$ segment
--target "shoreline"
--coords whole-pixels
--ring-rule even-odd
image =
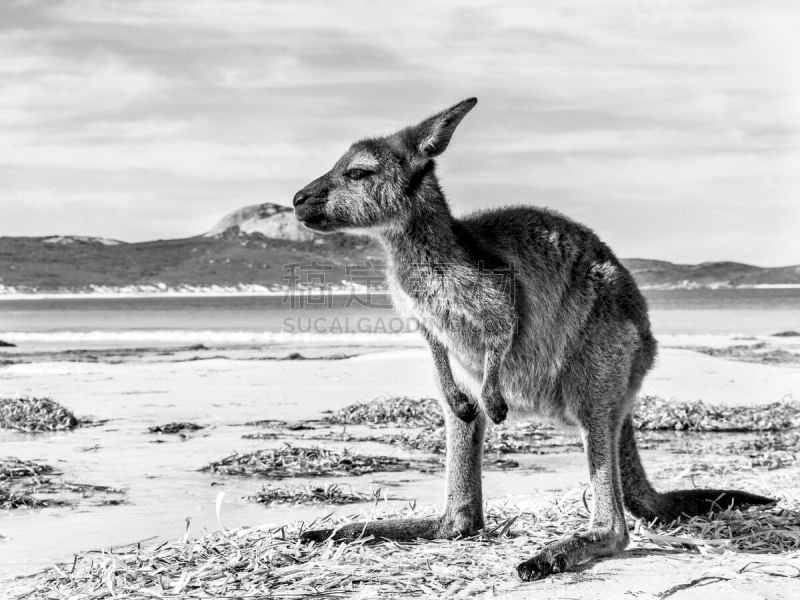
[[[213,286],[190,289],[160,289],[153,285],[153,289],[132,290],[124,288],[111,288],[106,290],[90,291],[44,292],[21,292],[14,290],[0,289],[0,301],[36,300],[113,299],[164,298],[192,298],[257,297],[278,297],[290,295],[317,294],[322,293],[333,296],[346,296],[351,294],[366,293],[389,296],[388,290],[353,288],[310,289],[270,289],[260,286],[247,286],[243,289],[238,287]],[[769,290],[800,289],[800,284],[759,284],[748,286],[638,286],[641,291],[677,291],[698,290],[721,291],[734,290]]]

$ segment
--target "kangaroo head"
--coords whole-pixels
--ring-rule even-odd
[[[463,118],[477,104],[477,99],[470,98],[417,124],[385,137],[362,140],[353,144],[328,172],[307,185],[295,195],[293,201],[296,217],[307,227],[316,231],[334,231],[342,229],[371,229],[389,227],[426,211],[424,187],[436,184],[433,175],[434,159],[446,149],[457,126]]]

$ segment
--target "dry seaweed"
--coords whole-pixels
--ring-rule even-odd
[[[746,456],[749,461],[750,466],[764,468],[771,470],[788,467],[797,464],[800,451],[800,432],[771,432],[760,435],[756,438],[739,441],[727,445],[723,450],[729,453]]]
[[[290,421],[274,419],[262,419],[260,420],[244,422],[244,426],[256,426],[279,430],[292,431],[311,430],[315,429],[315,425],[320,422],[316,420],[312,420]],[[243,435],[244,438],[252,437],[249,435]],[[256,440],[259,436],[251,436]]]
[[[0,482],[38,476],[53,473],[54,469],[49,465],[32,461],[28,461],[13,457],[0,458]]]
[[[204,428],[205,427],[191,422],[172,422],[164,425],[152,426],[148,428],[148,433],[171,434],[178,434],[196,431]]]
[[[347,486],[333,483],[322,486],[309,483],[303,486],[280,487],[271,485],[265,486],[256,494],[245,498],[251,501],[263,504],[291,504],[295,505],[316,504],[326,504],[339,505],[366,502],[380,497],[380,488],[373,493],[355,492]]]
[[[649,430],[703,431],[714,432],[778,431],[797,427],[800,422],[800,403],[780,402],[758,405],[721,405],[707,404],[701,401],[692,402],[670,401],[654,396],[643,396],[634,412],[634,420],[638,429]]]
[[[270,440],[274,440],[279,438],[279,434],[275,432],[269,431],[271,432],[260,432],[241,435],[243,439],[258,439],[262,440],[266,439]]]
[[[738,405],[733,406],[709,404],[699,401],[690,402],[664,399],[656,396],[643,396],[640,400],[634,414],[637,428],[643,430],[699,431],[716,432],[775,431],[797,427],[800,423],[800,403],[786,402],[744,406]],[[444,421],[439,402],[432,398],[393,397],[366,403],[352,404],[324,418],[329,424],[356,425],[366,425],[374,427],[398,427],[435,429],[444,426]],[[531,423],[517,425],[517,433],[508,433],[513,437],[526,436],[525,429],[537,432],[554,431],[549,426]],[[504,427],[491,430],[512,432],[514,429]]]
[[[566,434],[548,426],[541,426],[529,423],[510,429],[492,428],[487,431],[484,449],[486,455],[505,454],[541,454],[579,450],[583,447],[574,435]],[[306,439],[323,439],[347,442],[366,442],[381,443],[400,446],[405,449],[435,454],[444,454],[446,445],[446,436],[444,427],[431,428],[427,427],[415,432],[400,432],[361,436],[351,434],[347,431],[331,432]],[[261,438],[260,434],[247,434],[245,438]]]
[[[68,409],[56,402],[48,398],[20,397],[0,399],[0,427],[26,432],[39,432],[71,430],[81,425],[87,424],[91,421],[85,419],[79,419]]]
[[[277,478],[361,475],[381,471],[403,471],[409,469],[438,467],[437,463],[422,460],[402,459],[396,457],[363,455],[345,450],[341,452],[319,447],[299,447],[286,444],[278,448],[261,449],[251,453],[241,454],[236,453],[208,465],[201,470],[225,475],[248,476],[259,476]]]
[[[95,600],[114,597],[279,598],[385,597],[390,598],[498,595],[519,585],[513,566],[546,543],[560,539],[565,531],[577,531],[587,523],[580,489],[531,513],[511,506],[491,506],[486,514],[487,529],[467,539],[398,543],[367,538],[344,544],[298,542],[298,534],[306,528],[329,527],[371,515],[328,516],[311,523],[294,523],[279,527],[257,527],[215,532],[145,548],[137,544],[109,552],[80,554],[68,565],[56,567],[16,582],[16,598]],[[714,518],[701,517],[652,528],[640,523],[631,537],[635,545],[647,548],[675,546],[702,552],[741,551],[760,553],[780,553],[800,548],[800,521],[797,510],[773,508],[765,510],[728,511]],[[434,510],[409,507],[386,515],[396,517],[433,515]]]
[[[764,364],[785,364],[800,363],[800,354],[789,351],[782,348],[769,347],[766,343],[762,342],[756,344],[744,345],[737,345],[720,348],[714,347],[686,347],[688,349],[702,353],[714,357],[725,358],[747,362],[752,362]]]
[[[380,427],[384,426],[407,427],[439,427],[445,425],[439,401],[433,398],[391,397],[370,402],[353,404],[333,413],[324,419],[330,424],[362,424]]]
[[[32,493],[41,481],[40,476],[54,472],[53,468],[45,464],[22,460],[15,457],[0,458],[0,509],[13,509],[27,507],[39,507],[48,505],[47,501],[35,497]]]
[[[99,495],[99,500],[95,503],[105,505],[118,504],[124,501],[121,497],[125,491],[107,486],[86,484],[64,481],[51,465],[18,459],[14,457],[0,458],[0,508],[5,509],[50,507],[55,506],[73,506],[80,500]]]
[[[800,452],[800,432],[769,432],[761,435],[755,438],[749,439],[727,445],[727,451],[737,453],[759,453],[777,451]]]
[[[800,506],[790,509],[779,507],[761,508],[754,507],[743,510],[732,509],[711,515],[696,516],[689,519],[683,519],[651,529],[643,528],[643,534],[649,541],[662,545],[690,546],[712,548],[718,551],[723,549],[758,554],[782,553],[800,549]]]
[[[34,495],[23,490],[14,489],[0,485],[0,509],[7,510],[23,508],[40,508],[71,505],[68,501],[49,498],[41,498]]]

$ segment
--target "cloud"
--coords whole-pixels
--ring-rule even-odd
[[[800,242],[787,224],[800,222],[796,199],[800,193],[800,97],[798,17],[790,5],[775,1],[752,6],[709,2],[643,0],[608,3],[442,2],[223,2],[15,2],[5,5],[0,30],[0,174],[4,183],[2,234],[86,233],[128,239],[193,235],[240,205],[262,201],[288,202],[294,190],[328,168],[354,138],[390,132],[470,94],[482,100],[465,122],[439,168],[456,213],[506,203],[550,204],[598,229],[619,253],[688,261],[725,257],[767,264],[800,262]],[[770,244],[742,244],[742,240],[769,233]]]

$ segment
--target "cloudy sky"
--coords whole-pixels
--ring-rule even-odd
[[[456,215],[491,205],[526,203],[551,206],[591,226],[621,255],[689,262],[728,259],[771,265],[800,263],[800,10],[794,2],[764,2],[627,0],[622,2],[506,2],[288,1],[284,2],[184,1],[15,2],[0,1],[0,235],[88,234],[133,241],[188,236],[207,230],[226,213],[244,205],[268,201],[289,204],[293,192],[324,171],[356,138],[390,132],[470,95],[480,99],[440,163],[440,174]]]

